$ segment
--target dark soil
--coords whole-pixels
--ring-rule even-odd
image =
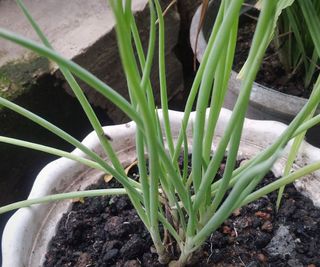
[[[301,67],[295,74],[287,73],[280,62],[277,50],[272,42],[271,43],[267,50],[263,61],[260,69],[256,77],[256,81],[261,84],[267,86],[284,93],[300,97],[309,98],[313,84],[312,82],[309,88],[304,88],[303,82],[304,78]],[[239,72],[243,65],[246,59],[250,49],[253,35],[256,25],[256,20],[252,19],[246,16],[240,24],[238,35],[236,51],[235,56],[234,66],[233,67],[235,71]]]
[[[303,196],[291,185],[286,188],[280,212],[275,213],[275,205],[277,193],[273,193],[238,210],[214,233],[210,237],[205,244],[202,251],[197,253],[194,257],[197,263],[188,266],[277,266],[304,266],[313,267],[320,266],[320,210],[314,207],[311,201]],[[153,253],[152,241],[149,235],[126,196],[115,196],[111,197],[103,197],[87,198],[83,202],[75,202],[71,211],[65,214],[60,222],[57,235],[52,240],[49,251],[46,256],[45,267],[71,266],[82,267],[94,266],[99,267],[107,266],[114,267],[165,266],[157,263],[157,255]],[[107,184],[102,180],[90,189],[119,187],[118,182],[112,181]],[[275,178],[270,172],[265,178],[263,184],[267,184]]]

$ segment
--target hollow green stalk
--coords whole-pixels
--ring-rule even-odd
[[[70,86],[72,90],[75,94],[83,109],[98,137],[103,149],[110,159],[112,163],[115,167],[119,171],[125,176],[124,170],[115,153],[113,149],[105,135],[104,131],[96,115],[76,80],[68,69],[61,65],[59,65],[61,71]],[[26,7],[21,0],[16,0],[16,2],[25,15],[38,36],[46,47],[53,50],[52,46],[38,25],[32,17],[30,13]]]
[[[28,142],[26,141],[13,138],[6,137],[4,136],[0,136],[0,142],[10,144],[35,150],[43,152],[57,156],[67,158],[85,165],[91,168],[105,171],[105,170],[102,166],[95,162],[91,160],[76,155],[72,153],[61,150],[32,142]]]
[[[277,157],[273,157],[268,160],[257,165],[251,168],[239,178],[237,182],[233,187],[230,193],[226,199],[221,205],[221,206],[217,211],[210,219],[206,225],[201,229],[201,231],[192,238],[192,242],[195,248],[199,247],[206,239],[209,235],[217,229],[230,215],[233,211],[233,207],[235,203],[239,200],[241,193],[255,176],[268,171],[273,164]]]
[[[155,136],[154,132],[156,127],[150,123],[156,121],[149,118],[150,114],[154,113],[154,111],[148,111],[146,103],[146,99],[143,97],[143,93],[139,88],[139,84],[136,80],[139,75],[135,75],[137,72],[135,68],[136,64],[132,64],[129,62],[134,61],[134,57],[132,53],[132,49],[130,47],[120,46],[123,47],[119,50],[124,52],[123,57],[123,64],[126,68],[126,72],[130,81],[131,79],[131,84],[134,85],[133,90],[136,95],[141,108],[142,114],[144,118],[145,123],[143,124],[150,130],[151,128],[153,132],[147,136],[147,133],[144,134],[146,137],[147,142],[146,143],[149,148],[148,137],[151,143],[157,142],[157,152],[164,165],[165,166],[180,197],[180,198],[186,207],[190,207],[190,199],[188,193],[189,192],[185,192],[182,182],[177,173],[163,147],[159,140],[155,140]],[[117,26],[121,28],[118,32],[123,34],[128,31],[125,24],[118,21]],[[126,38],[125,41],[119,41],[119,44],[131,44]],[[149,162],[157,163],[157,161],[149,158]],[[155,156],[156,154],[149,150],[149,154]],[[156,186],[151,186],[152,190],[155,190]],[[121,22],[121,14],[118,14],[120,19]],[[146,129],[143,128],[144,132],[147,132]],[[149,180],[154,181],[154,178]],[[114,1],[111,2],[114,3]]]
[[[66,200],[71,199],[75,199],[87,197],[107,196],[114,195],[123,195],[127,194],[126,190],[122,188],[115,188],[111,189],[88,190],[86,190],[81,191],[64,193],[49,195],[43,197],[28,199],[23,201],[19,201],[12,204],[7,205],[0,207],[0,214],[2,214],[13,210],[22,208],[29,207],[35,204],[44,204],[56,201]]]
[[[83,108],[89,120],[93,127],[96,132],[102,146],[109,157],[112,163],[117,170],[121,173],[124,178],[126,175],[122,166],[114,152],[109,142],[105,136],[103,129],[93,110],[84,95],[81,89],[72,75],[69,70],[64,67],[60,65],[60,69],[74,92],[76,96]],[[28,11],[21,1],[18,0],[17,2],[20,7],[43,42],[48,48],[53,49],[49,42],[40,29],[34,20],[33,20]],[[142,210],[141,206],[136,208],[138,210]],[[139,201],[133,201],[137,204],[140,205]],[[130,199],[132,197],[129,192]]]
[[[165,54],[165,28],[163,15],[162,10],[160,4],[158,0],[154,0],[155,5],[158,17],[158,23],[159,27],[158,29],[159,33],[158,52],[159,70],[160,88],[160,92],[161,104],[163,120],[165,134],[167,143],[171,157],[174,153],[174,148],[172,135],[170,125],[168,109],[167,85],[166,78]]]
[[[316,118],[309,123],[308,122],[303,124],[306,118],[319,103],[320,95],[320,75],[313,89],[313,97],[308,100],[306,104],[286,129],[273,144],[266,149],[262,152],[250,160],[245,164],[233,172],[233,177],[235,177],[246,169],[253,165],[265,160],[273,154],[279,147],[283,147],[287,144],[290,139],[299,134],[308,127],[313,125],[320,118]]]
[[[125,176],[120,172],[112,167],[96,153],[92,151],[80,142],[73,137],[54,125],[33,113],[7,100],[0,97],[0,104],[10,109],[34,122],[38,124],[44,128],[50,131],[64,140],[68,142],[79,149],[85,154],[87,155],[104,169],[104,171],[111,174],[118,179],[121,184],[127,189],[129,195],[133,196],[133,202],[137,209],[137,212],[141,212],[142,219],[144,222],[146,218],[140,203],[140,197],[136,189],[133,184],[127,176]]]
[[[236,40],[238,24],[238,21],[236,21],[230,33],[228,48],[226,54],[222,56],[221,60],[225,62],[221,62],[219,68],[221,68],[221,71],[217,70],[216,77],[214,84],[213,94],[212,95],[209,116],[207,124],[206,134],[204,142],[204,154],[203,156],[208,165],[209,162],[211,150],[215,129],[220,113],[228,87],[229,75],[231,71],[235,49]],[[228,159],[226,165],[226,170],[224,173],[224,177],[228,177],[221,180],[227,183],[230,179],[231,175],[234,168],[236,155],[228,155]],[[213,206],[217,206],[214,209],[218,206],[224,194],[223,190],[219,190],[220,196],[217,196],[214,200]],[[237,147],[237,138],[241,137],[233,135],[231,138],[231,142],[230,147]],[[207,206],[209,206],[211,201],[211,192],[210,187],[207,190]],[[231,153],[237,153],[234,149]]]
[[[184,114],[181,125],[181,129],[178,136],[177,141],[175,148],[175,152],[173,157],[173,161],[176,162],[181,152],[181,148],[184,138],[184,136],[194,102],[196,98],[202,78],[208,59],[210,52],[211,51],[219,28],[223,19],[223,12],[219,10],[212,32],[209,39],[207,47],[205,51],[201,62],[199,68],[196,73],[187,101],[184,111]]]
[[[220,165],[220,163],[224,155],[226,147],[229,142],[230,137],[234,134],[238,136],[241,135],[241,131],[252,86],[254,79],[258,70],[258,66],[261,61],[268,44],[269,44],[269,35],[271,34],[272,24],[272,20],[270,20],[270,15],[272,18],[272,12],[274,12],[276,4],[273,0],[267,9],[262,9],[257,26],[257,29],[255,33],[249,55],[247,60],[248,64],[252,66],[246,74],[241,85],[241,91],[226,129],[223,136],[220,141],[217,149],[208,166],[206,173],[203,175],[200,188],[196,194],[194,205],[195,210],[198,210],[204,199],[204,195],[207,189],[210,185]],[[234,126],[239,124],[240,131],[234,131]],[[236,151],[238,150],[238,144],[234,147],[228,149]],[[232,153],[234,158],[236,153]]]
[[[242,201],[241,206],[243,206],[272,192],[284,186],[294,182],[295,181],[307,175],[320,169],[320,162],[315,162],[300,169],[292,173],[273,182],[256,191],[252,193],[248,196]]]
[[[159,261],[166,264],[168,261],[165,249],[161,241],[159,229],[158,215],[159,201],[158,197],[159,171],[159,162],[156,151],[156,141],[155,137],[157,133],[156,129],[155,120],[152,120],[152,111],[149,110],[146,98],[143,91],[141,90],[140,83],[138,78],[139,76],[130,39],[128,39],[128,35],[129,31],[122,13],[121,14],[122,6],[122,2],[111,0],[110,3],[115,15],[116,21],[116,29],[119,49],[122,62],[129,85],[130,83],[129,89],[131,89],[131,93],[139,104],[139,110],[141,114],[146,135],[146,143],[148,151],[149,159],[150,185],[150,233],[153,240],[159,256]]]
[[[196,193],[198,193],[200,186],[202,178],[202,141],[204,136],[205,114],[211,91],[210,89],[212,85],[213,81],[213,77],[212,73],[214,73],[216,69],[216,65],[221,55],[224,48],[228,46],[227,42],[228,38],[229,29],[232,28],[234,17],[238,17],[239,12],[243,1],[239,0],[232,2],[228,8],[220,28],[217,34],[216,41],[213,46],[210,52],[209,57],[205,70],[203,74],[202,81],[200,86],[198,98],[196,108],[196,112],[194,124],[193,146],[192,153],[193,182],[194,188]],[[205,197],[205,192],[202,192],[204,195]]]
[[[293,165],[294,161],[297,156],[298,152],[306,134],[306,131],[295,137],[289,153],[288,156],[288,157],[284,170],[283,176],[287,176],[290,172]],[[280,187],[282,188],[279,188],[277,200],[276,205],[277,210],[279,210],[280,205],[282,197],[285,187]],[[315,108],[307,118],[306,121],[308,121],[313,115],[315,111]]]
[[[211,98],[210,105],[210,109],[205,136],[203,147],[203,156],[208,165],[210,156],[212,143],[214,135],[215,129],[218,119],[224,100],[228,87],[229,75],[231,71],[235,49],[238,25],[237,21],[230,30],[230,34],[228,44],[228,48],[224,51],[220,60],[224,62],[219,62],[217,71],[215,74],[214,86],[213,91]]]
[[[146,91],[150,110],[155,110],[155,106],[152,88],[151,89],[150,76],[151,68],[154,54],[155,42],[155,20],[156,20],[154,8],[152,2],[149,3],[150,9],[150,25],[149,44],[148,48],[147,59],[145,58],[141,41],[136,23],[134,18],[132,12],[127,12],[130,20],[131,31],[135,45],[139,60],[141,71],[142,69],[142,78],[140,84],[141,88]],[[144,204],[147,216],[150,224],[150,195],[149,191],[150,185],[148,179],[145,157],[144,145],[145,144],[142,132],[137,128],[136,141],[136,145],[138,162],[139,172],[139,178],[143,187],[143,192]],[[131,10],[131,2],[127,7]],[[128,3],[132,1],[127,1]]]

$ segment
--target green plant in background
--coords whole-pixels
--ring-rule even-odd
[[[309,27],[305,14],[306,10],[302,6],[307,6],[308,9],[312,8],[315,14],[320,14],[320,2],[317,0],[314,0],[303,3],[297,1],[283,11],[277,23],[277,29],[276,27],[274,42],[276,46],[280,60],[287,74],[287,80],[289,80],[298,73],[302,75],[305,89],[312,89],[312,84],[316,78],[316,73],[319,73],[319,56],[316,49],[314,41],[308,29]]]
[[[304,82],[305,88],[309,88],[318,71],[319,54],[320,48],[319,44],[320,39],[317,35],[317,26],[320,22],[319,16],[320,12],[320,1],[302,1],[300,0],[295,2],[281,13],[284,14],[280,16],[277,25],[279,29],[275,31],[279,34],[283,28],[287,27],[288,33],[293,32],[283,41],[284,46],[280,51],[279,57],[286,67],[286,70],[292,70],[292,76],[303,64],[304,70]],[[295,138],[291,149],[288,156],[288,160],[285,167],[284,176],[289,174],[300,146],[305,136],[306,132],[305,132]],[[277,210],[279,208],[283,193],[285,187],[281,187],[279,190],[277,202]],[[316,110],[316,106],[308,116],[306,120],[312,118]],[[279,43],[279,37],[276,37],[274,42]],[[314,91],[311,94],[311,98],[313,97]]]
[[[150,16],[150,36],[147,54],[143,52],[141,42],[131,9],[131,1],[109,0],[110,5],[114,13],[119,50],[128,86],[130,101],[126,100],[114,90],[90,73],[75,63],[64,58],[54,51],[21,0],[16,1],[28,19],[42,41],[43,45],[34,42],[4,29],[0,29],[0,37],[25,47],[57,63],[78,99],[98,136],[106,155],[111,159],[109,163],[68,134],[54,125],[21,107],[0,97],[0,105],[13,110],[49,130],[81,150],[87,155],[88,159],[76,156],[70,153],[38,144],[1,136],[0,141],[43,151],[71,159],[113,175],[122,184],[123,188],[76,192],[47,196],[40,199],[32,199],[1,207],[0,213],[34,204],[69,198],[114,194],[127,194],[141,219],[150,233],[161,263],[170,263],[170,266],[184,266],[210,235],[231,215],[234,210],[308,174],[320,168],[320,162],[306,166],[292,173],[287,173],[280,179],[257,190],[255,188],[272,166],[288,142],[320,121],[320,116],[311,117],[311,113],[319,103],[320,95],[320,77],[316,82],[313,93],[306,105],[279,138],[269,147],[237,169],[235,167],[244,120],[252,85],[266,49],[272,37],[276,21],[282,10],[293,1],[264,0],[248,58],[242,72],[242,88],[228,125],[213,156],[210,148],[214,137],[215,127],[224,101],[233,60],[238,26],[239,13],[243,0],[223,0],[204,56],[193,83],[186,106],[181,130],[177,142],[173,142],[169,120],[166,81],[164,35],[165,28],[162,9],[158,0],[149,0]],[[99,121],[74,77],[81,79],[125,112],[137,124],[136,145],[140,179],[136,181],[127,176],[109,141],[105,136]],[[164,125],[161,131],[150,79],[150,72],[155,54],[159,57],[159,68],[161,104]],[[186,137],[186,128],[192,108],[196,104],[196,114],[193,126],[192,169],[189,176],[186,171],[188,148]],[[173,261],[166,247],[159,227],[160,223],[173,238],[180,253],[178,261]],[[308,16],[311,23],[308,27],[312,38],[318,38],[320,31],[312,16]],[[225,170],[222,179],[214,180],[228,147]],[[183,169],[179,169],[178,158],[182,152],[185,158]],[[316,51],[320,56],[320,41],[316,40]],[[148,164],[145,159],[144,154],[148,154]],[[158,41],[158,51],[154,51]],[[311,12],[307,4],[306,11]]]

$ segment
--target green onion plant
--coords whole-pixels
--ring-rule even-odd
[[[101,190],[91,190],[46,196],[39,199],[31,199],[11,204],[0,208],[0,213],[38,203],[45,203],[70,198],[120,194],[127,194],[141,219],[150,234],[159,257],[159,262],[174,267],[184,267],[210,235],[231,215],[234,210],[308,174],[320,169],[320,161],[293,172],[286,171],[284,176],[276,181],[257,190],[256,186],[270,169],[290,140],[297,137],[297,147],[305,130],[320,122],[320,117],[310,115],[319,103],[320,95],[320,77],[315,84],[312,95],[306,105],[282,134],[273,144],[238,168],[235,168],[244,121],[252,86],[266,49],[272,39],[276,21],[283,10],[291,5],[293,1],[277,0],[261,0],[261,10],[249,55],[241,73],[242,87],[231,117],[214,153],[210,149],[213,141],[218,118],[223,105],[226,94],[233,61],[237,36],[239,15],[243,0],[222,0],[220,8],[202,61],[197,71],[184,111],[184,115],[178,139],[174,143],[171,131],[167,93],[165,59],[165,28],[163,8],[159,0],[149,0],[150,20],[150,31],[147,53],[143,50],[139,34],[131,8],[131,0],[108,0],[116,21],[116,32],[120,56],[127,83],[130,100],[127,100],[116,91],[79,65],[65,58],[55,51],[21,0],[15,0],[42,41],[42,45],[5,29],[0,29],[0,38],[13,42],[55,62],[59,67],[80,103],[100,141],[101,145],[109,159],[109,163],[66,132],[33,113],[1,97],[0,105],[16,112],[45,128],[84,152],[88,159],[50,147],[2,136],[0,141],[46,152],[71,159],[114,176],[122,184],[121,188]],[[75,79],[82,80],[122,110],[137,125],[136,146],[140,180],[136,181],[128,177],[110,142],[105,136],[100,123],[79,85]],[[320,31],[317,15],[310,5],[311,0],[296,0],[302,7],[308,31],[312,39],[317,45],[314,53],[320,56]],[[163,117],[163,131],[161,130],[150,78],[154,57],[158,57],[160,86],[161,106]],[[192,150],[188,151],[188,141],[186,137],[186,128],[194,105],[196,113],[193,125]],[[170,255],[161,229],[167,231],[175,241],[179,255]],[[226,157],[225,170],[221,179],[214,180],[224,157]],[[192,154],[191,161],[192,167],[190,175],[185,171],[188,153]],[[180,170],[178,161],[181,154],[186,161]],[[148,162],[144,157],[148,154]]]
[[[312,8],[313,9],[312,13],[320,14],[320,1],[314,0],[304,3],[301,1],[296,1],[289,7],[283,11],[278,20],[274,38],[274,43],[276,47],[280,61],[287,74],[287,81],[299,73],[302,77],[305,90],[312,89],[312,84],[316,78],[317,74],[319,71],[319,56],[315,47],[316,44],[309,30],[309,25],[305,16],[307,11],[303,8],[308,6],[308,9]]]

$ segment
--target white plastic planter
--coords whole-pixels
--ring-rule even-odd
[[[308,99],[282,93],[273,89],[255,82],[252,88],[252,92],[250,96],[250,105],[254,108],[266,114],[263,118],[273,118],[282,121],[287,122],[291,121],[293,117],[297,115],[298,113],[306,103]],[[207,45],[207,38],[213,26],[218,10],[219,0],[211,1],[209,5],[203,27],[198,36],[197,51],[195,51],[195,44],[201,13],[201,5],[197,10],[193,17],[190,29],[190,42],[193,50],[196,55],[199,62],[201,62]],[[241,82],[237,77],[237,73],[233,71],[229,82],[229,90],[237,96],[240,94]],[[320,113],[320,108],[318,108],[317,113]]]
[[[3,267],[36,267],[42,265],[48,244],[55,232],[55,228],[63,213],[70,209],[71,200],[67,200],[48,204],[36,205],[29,208],[24,208],[17,211],[8,222],[4,231],[2,241]],[[96,182],[103,173],[89,168],[67,159],[61,158],[49,164],[38,174],[31,192],[28,198],[36,198],[51,194],[66,192],[83,189],[89,185]],[[259,121],[246,119],[240,149],[240,158],[249,158],[270,145],[286,129],[286,125],[273,121]],[[105,133],[111,137],[113,146],[117,152],[122,163],[128,166],[135,158],[135,124],[131,123],[105,127]],[[296,187],[304,194],[313,200],[315,205],[320,206],[320,172],[317,172],[296,183]],[[300,167],[313,162],[320,160],[320,150],[304,142],[294,168]],[[223,109],[220,116],[212,149],[214,150],[217,143],[222,135],[231,115],[230,111]],[[183,113],[170,111],[170,118],[174,137],[177,137],[181,124]],[[83,140],[83,144],[102,155],[102,151],[95,133],[91,133]],[[281,175],[285,160],[284,156],[275,165],[273,170],[276,176]],[[188,137],[191,137],[194,114],[192,112],[188,130]],[[83,156],[82,152],[77,149],[72,153]],[[189,145],[193,146],[190,140]]]

